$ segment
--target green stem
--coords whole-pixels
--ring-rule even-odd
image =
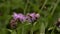
[[[52,9],[54,5],[55,4],[51,4],[51,7],[48,9],[49,13]]]
[[[54,29],[55,31],[56,26],[54,26],[52,31],[51,34],[54,34]]]
[[[57,0],[57,1],[54,6],[53,11],[52,9],[51,15],[53,15],[57,6],[58,6],[58,4],[60,1],[60,0]]]
[[[45,0],[45,1],[41,9],[42,10],[47,2],[47,0]]]
[[[22,34],[24,34],[24,25],[22,28]]]
[[[30,34],[33,34],[33,28],[31,28],[31,30]]]
[[[14,30],[10,33],[13,34],[17,34],[16,30]]]
[[[27,2],[25,6],[24,13],[25,15],[27,7],[29,2],[29,0],[27,0]]]

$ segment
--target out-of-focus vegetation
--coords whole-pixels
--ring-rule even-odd
[[[60,23],[58,24],[59,26],[55,25],[58,23],[58,19],[60,18],[60,0],[0,0],[0,34],[60,34]],[[9,25],[10,21],[12,18],[11,19],[13,12],[26,14],[29,13],[36,12],[40,14],[40,18],[38,19],[36,20],[38,21],[33,22],[33,25],[32,23],[30,24],[26,22],[23,23],[23,24],[19,22],[16,23],[18,23],[16,29],[12,29],[8,28],[11,27]],[[7,28],[7,26],[8,26],[8,27]]]

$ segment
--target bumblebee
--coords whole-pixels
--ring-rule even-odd
[[[58,18],[58,22],[57,20],[56,26],[60,28],[60,18]]]

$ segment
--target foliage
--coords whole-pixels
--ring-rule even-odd
[[[56,27],[56,23],[58,23],[57,20],[59,17],[60,19],[60,0],[0,0],[0,34],[60,34],[59,27]],[[37,20],[37,21],[32,24],[33,23],[24,22],[23,24],[18,22],[18,26],[17,24],[18,27],[15,29],[8,29],[7,26],[9,26],[8,23],[9,25],[13,12],[21,13],[25,14],[29,13],[36,12],[40,14],[40,18],[38,19]]]

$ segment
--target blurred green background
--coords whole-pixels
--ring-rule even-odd
[[[58,23],[57,19],[58,20],[59,17],[60,19],[60,0],[0,0],[0,34],[60,34],[60,27],[56,26],[56,23]],[[29,13],[36,12],[40,14],[40,18],[38,19],[37,20],[37,21],[32,24],[30,24],[26,22],[22,24],[23,23],[16,24],[19,26],[15,29],[8,29],[7,26],[9,27],[9,25],[8,25],[10,22],[10,20],[12,16],[13,12],[26,14]],[[59,23],[59,25],[60,25],[60,24]]]

